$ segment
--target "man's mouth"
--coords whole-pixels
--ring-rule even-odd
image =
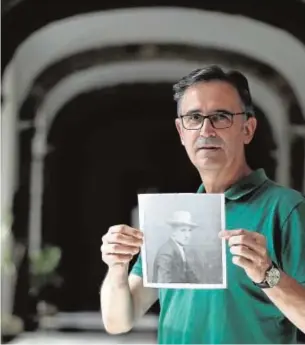
[[[197,149],[200,150],[216,150],[220,149],[220,147],[214,146],[204,146]]]

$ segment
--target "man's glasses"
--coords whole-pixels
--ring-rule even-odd
[[[231,127],[233,123],[233,116],[238,115],[246,115],[246,112],[233,113],[226,111],[218,111],[205,116],[198,112],[194,112],[190,114],[182,115],[179,117],[181,118],[183,127],[188,130],[198,130],[202,128],[205,119],[209,120],[213,128],[218,129],[223,129]]]

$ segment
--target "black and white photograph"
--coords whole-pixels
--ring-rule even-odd
[[[139,206],[139,222],[140,228],[144,233],[144,241],[141,252],[142,258],[144,285],[148,287],[165,288],[182,288],[201,289],[218,288],[223,289],[227,287],[226,274],[226,264],[225,245],[224,241],[218,237],[218,233],[225,228],[224,194],[206,194],[178,193],[176,194],[138,194]]]

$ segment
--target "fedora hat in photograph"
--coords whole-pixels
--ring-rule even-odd
[[[174,226],[177,225],[185,225],[193,227],[198,227],[198,224],[197,224],[192,221],[192,217],[190,212],[186,211],[175,211],[172,218],[167,221],[167,223]]]

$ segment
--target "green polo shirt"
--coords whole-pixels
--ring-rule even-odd
[[[227,269],[228,289],[219,290],[159,289],[160,313],[159,317],[158,340],[159,344],[236,344],[240,343],[281,344],[296,343],[296,337],[297,329],[269,299],[261,289],[255,286],[242,269],[232,263],[232,256],[227,246]],[[226,224],[226,229],[242,228],[259,232],[266,237],[269,256],[287,274],[305,286],[305,198],[297,191],[280,186],[267,178],[263,169],[258,169],[245,178],[241,180],[225,192]],[[132,268],[131,273],[142,276],[142,270],[141,255]],[[201,184],[198,193],[204,192],[204,188]]]

